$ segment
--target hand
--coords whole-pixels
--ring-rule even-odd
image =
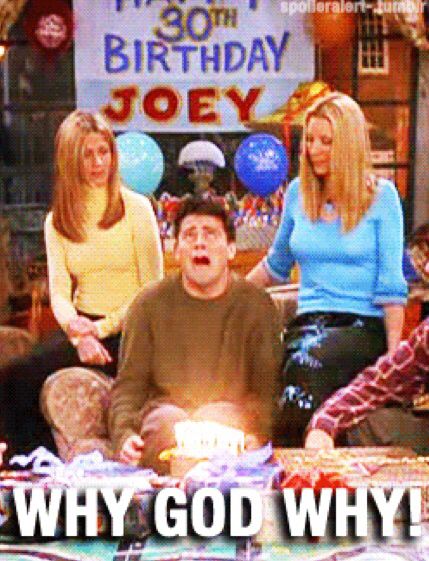
[[[76,338],[83,337],[87,335],[92,335],[97,338],[97,329],[95,323],[89,319],[84,316],[79,316],[71,320],[70,321],[67,326],[66,331],[69,338]]]
[[[259,438],[254,434],[246,434],[245,437],[245,450],[256,450],[262,447],[262,444]]]
[[[144,442],[140,436],[135,433],[127,438],[123,444],[119,454],[119,460],[124,463],[132,465],[137,465],[141,459],[144,446]]]
[[[3,442],[1,443],[0,444],[0,467],[3,463],[3,455],[5,452],[7,448],[7,444]]]
[[[108,351],[98,339],[92,335],[87,335],[79,339],[76,349],[78,353],[79,359],[82,363],[93,365],[103,365],[112,362],[112,358]]]
[[[322,449],[326,450],[333,449],[335,446],[334,441],[330,435],[324,431],[320,429],[314,429],[309,431],[305,441],[305,449]]]

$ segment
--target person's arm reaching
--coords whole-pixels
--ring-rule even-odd
[[[294,180],[289,186],[285,194],[281,221],[274,240],[267,254],[247,275],[246,279],[261,288],[287,281],[294,261],[290,251],[290,238],[293,228],[293,212],[295,207],[298,203],[299,189],[299,184],[298,180]]]
[[[318,449],[327,450],[332,449],[336,446],[334,440],[326,431],[319,429],[311,429],[307,434],[305,441],[305,449]]]
[[[326,433],[333,439],[341,432],[361,421],[371,412],[379,408],[388,402],[405,402],[409,401],[420,392],[424,378],[424,373],[429,371],[429,320],[425,320],[411,335],[407,341],[401,342],[396,351],[391,355],[386,355],[380,358],[375,366],[368,367],[347,386],[337,391],[316,411],[309,424],[306,442],[306,446],[314,445],[317,435],[312,434],[314,430],[320,430]]]
[[[246,280],[247,280],[259,288],[263,288],[271,286],[274,283],[272,278],[261,260],[246,276]]]
[[[138,434],[132,434],[126,438],[121,447],[119,453],[119,460],[124,463],[131,465],[138,465],[142,456],[144,445],[144,441]]]

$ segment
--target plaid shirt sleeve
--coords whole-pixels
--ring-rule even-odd
[[[393,355],[385,355],[380,358],[375,365],[367,368],[345,387],[340,389],[324,402],[311,419],[308,430],[321,429],[334,438],[341,432],[358,423],[371,412],[379,408],[388,402],[406,403],[421,392],[424,379],[424,373],[429,371],[429,317],[419,325],[412,333],[408,340],[401,342],[398,348]]]

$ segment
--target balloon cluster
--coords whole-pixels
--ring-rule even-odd
[[[286,181],[289,165],[286,150],[280,141],[272,135],[264,133],[257,133],[249,136],[241,143],[235,154],[234,165],[236,173],[241,182],[255,195],[265,198],[274,193]],[[152,194],[160,184],[164,171],[164,158],[158,143],[148,135],[140,132],[127,132],[118,136],[117,141],[119,156],[119,171],[123,180],[131,189],[146,195]]]
[[[283,202],[283,191],[281,187],[287,178],[288,160],[285,148],[277,138],[269,134],[254,134],[245,139],[238,148],[235,157],[235,170],[239,179],[252,191],[239,200],[233,191],[229,191],[224,197],[209,195],[222,204],[233,216],[236,227],[243,226],[261,228],[267,225],[277,225],[280,219]],[[127,186],[135,191],[145,195],[151,195],[160,184],[164,170],[164,158],[161,150],[156,141],[146,134],[138,132],[127,132],[118,136],[117,141],[119,156],[119,169],[122,179]],[[182,199],[164,192],[157,203],[157,217],[162,238],[169,238],[173,237],[173,222]]]

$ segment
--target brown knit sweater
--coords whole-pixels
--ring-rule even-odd
[[[273,402],[280,360],[280,320],[276,309],[268,295],[242,279],[232,279],[226,293],[212,301],[191,297],[183,288],[180,275],[165,279],[141,291],[130,306],[124,325],[118,376],[115,382],[109,414],[109,431],[115,449],[119,450],[129,434],[139,433],[142,416],[161,402],[174,403],[189,410],[213,401],[231,401],[241,405],[250,422],[248,430],[259,435],[270,436]]]

